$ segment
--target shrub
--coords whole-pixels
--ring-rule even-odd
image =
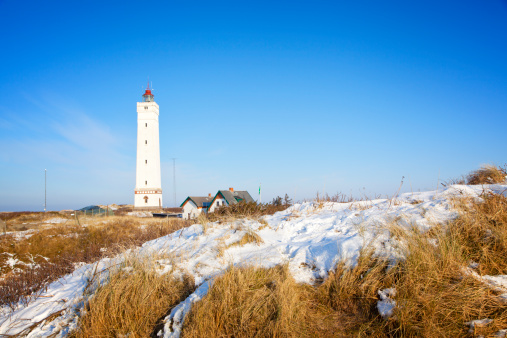
[[[259,204],[255,202],[239,202],[241,203],[234,204],[227,206],[222,206],[214,210],[215,211],[207,215],[208,219],[212,221],[221,220],[241,218],[248,217],[259,217],[265,215],[271,215],[278,211],[286,210],[290,205],[276,205],[271,203],[267,204]]]
[[[479,169],[472,172],[466,177],[467,184],[473,185],[484,184],[504,183],[506,181],[506,177],[507,173],[505,169],[492,165],[484,165]]]

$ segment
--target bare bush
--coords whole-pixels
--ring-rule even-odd
[[[504,183],[506,180],[507,173],[505,168],[498,167],[494,165],[484,165],[479,169],[472,172],[466,177],[467,184],[473,185],[484,184]]]

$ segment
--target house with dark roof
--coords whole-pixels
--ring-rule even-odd
[[[208,207],[211,205],[212,197],[210,193],[208,196],[204,197],[191,196],[187,197],[180,207],[183,209],[183,213],[182,218],[187,219],[195,218],[202,212],[207,213]]]
[[[211,203],[208,209],[208,212],[213,212],[217,208],[223,206],[227,206],[238,203],[243,202],[255,202],[251,196],[247,191],[236,191],[232,188],[229,188],[229,190],[219,190],[215,196],[211,201]]]

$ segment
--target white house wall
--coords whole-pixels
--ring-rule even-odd
[[[184,204],[183,209],[183,218],[185,219],[189,219],[197,217],[201,212],[202,209],[199,209],[195,203],[191,200],[189,200]]]
[[[226,205],[226,200],[222,198],[216,198],[213,202],[209,209],[209,212],[213,212],[217,207],[221,207],[221,206]],[[219,206],[218,205],[219,203]]]

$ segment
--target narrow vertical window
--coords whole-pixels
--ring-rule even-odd
[[[145,181],[145,185],[147,185],[147,181]]]
[[[145,160],[145,164],[147,164],[147,160]]]
[[[147,140],[145,140],[145,144],[147,144]]]
[[[147,127],[147,123],[145,123],[145,127]]]

